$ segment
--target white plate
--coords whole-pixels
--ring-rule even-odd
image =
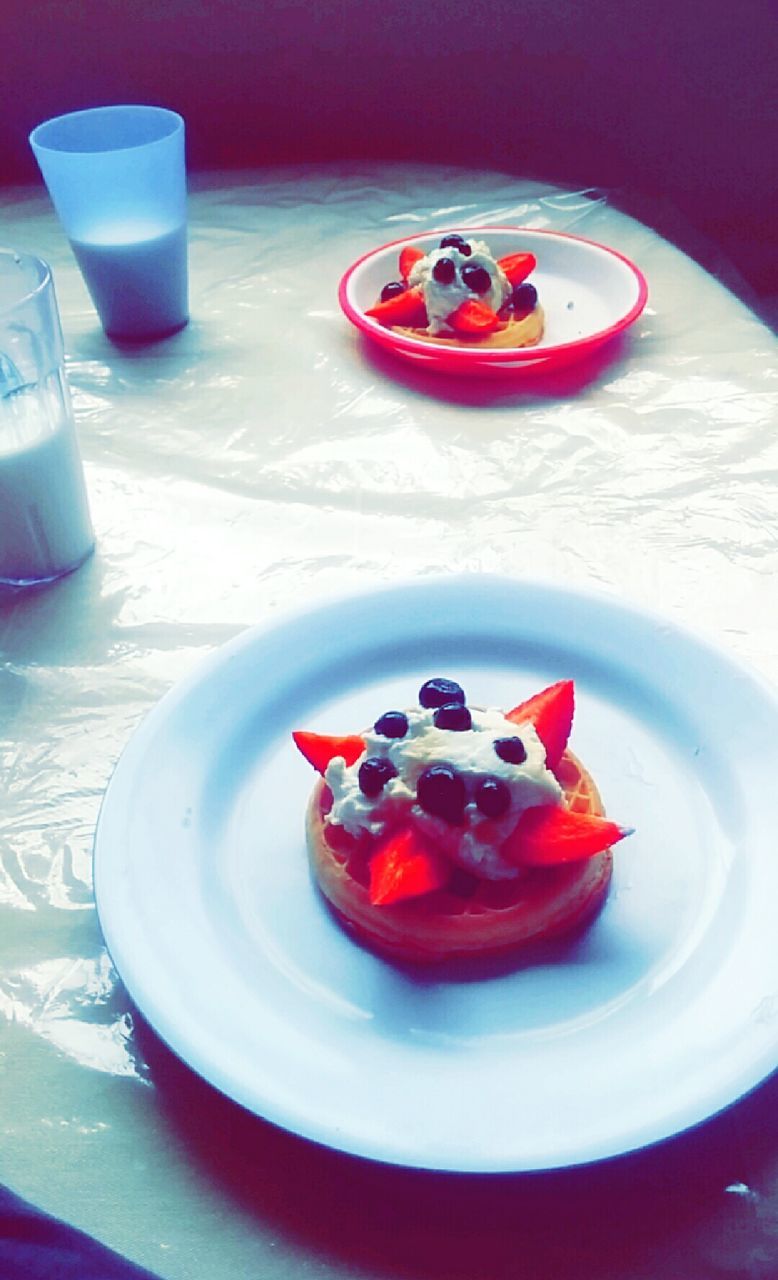
[[[322,1144],[389,1163],[457,1171],[519,1171],[589,1162],[655,1142],[707,1118],[760,1082],[778,1061],[778,960],[775,780],[778,775],[778,705],[774,692],[714,648],[668,623],[610,600],[496,577],[430,579],[343,601],[241,634],[162,700],[132,737],[108,786],[96,835],[95,868],[98,913],[110,954],[138,1007],[169,1046],[206,1080],[253,1112]],[[302,821],[312,773],[290,742],[293,728],[355,732],[385,709],[413,700],[421,681],[438,673],[461,680],[471,700],[506,707],[561,676],[575,678],[578,697],[572,744],[596,776],[611,815],[637,829],[617,850],[614,882],[604,910],[584,936],[514,968],[475,975],[414,973],[387,964],[352,943],[333,920],[309,881]]]

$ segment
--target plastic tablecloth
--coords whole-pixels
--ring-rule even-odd
[[[334,593],[456,570],[499,572],[604,591],[688,624],[778,682],[778,541],[776,527],[778,361],[774,336],[727,289],[679,250],[593,192],[568,192],[502,175],[460,170],[364,165],[199,176],[191,195],[191,325],[151,347],[118,348],[104,337],[64,237],[40,190],[10,190],[0,198],[3,242],[45,256],[54,272],[97,541],[96,555],[73,575],[44,590],[10,592],[0,602],[0,983],[3,1182],[169,1280],[236,1280],[251,1276],[436,1280],[701,1279],[721,1275],[765,1278],[778,1272],[778,1097],[774,1078],[717,1118],[656,1148],[586,1168],[537,1175],[461,1176],[389,1168],[320,1148],[249,1115],[211,1089],[164,1047],[134,1010],[106,954],[92,899],[91,854],[98,808],[113,767],[135,726],[172,683],[241,629]],[[548,377],[520,375],[509,381],[446,380],[372,351],[344,320],[335,301],[338,278],[353,259],[376,244],[448,223],[510,223],[572,231],[615,247],[639,264],[649,280],[649,306],[629,333],[587,362]]]

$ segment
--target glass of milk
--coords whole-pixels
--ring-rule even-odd
[[[81,459],[76,439],[69,389],[65,378],[62,330],[49,265],[34,256],[0,248],[0,583],[24,586],[52,581],[75,569],[89,556],[94,544]]]
[[[168,109],[138,105],[103,107],[69,113],[38,125],[29,140],[107,336],[120,341],[146,341],[159,339],[183,327],[188,321],[187,231],[184,120]]]

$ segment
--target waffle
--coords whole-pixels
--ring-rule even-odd
[[[534,346],[540,341],[544,331],[544,312],[538,304],[531,313],[519,319],[512,317],[507,320],[501,328],[485,334],[469,337],[451,332],[447,334],[432,334],[427,329],[393,325],[392,332],[412,338],[416,340],[450,347],[498,349],[507,349]]]
[[[308,849],[312,870],[319,888],[346,930],[363,944],[396,960],[423,963],[506,954],[527,944],[558,937],[587,922],[604,901],[613,868],[610,849],[588,859],[546,868],[527,868],[516,881],[485,881],[456,870],[449,885],[424,896],[387,906],[372,906],[368,894],[368,860],[374,843],[369,838],[355,839],[341,828],[325,824],[330,794],[321,780],[314,789],[307,816]],[[572,753],[566,750],[555,772],[564,790],[565,804],[574,811],[603,815],[602,802],[593,779]]]

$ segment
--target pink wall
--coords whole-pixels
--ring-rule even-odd
[[[778,292],[778,248],[776,244],[778,25],[773,0],[643,0],[382,0],[105,0],[0,0],[4,31],[0,83],[0,179],[12,182],[36,177],[25,139],[30,127],[55,113],[104,102],[147,101],[173,106],[187,118],[190,164],[194,168],[356,155],[451,162],[609,188],[622,204],[666,208],[721,245],[760,292]]]

